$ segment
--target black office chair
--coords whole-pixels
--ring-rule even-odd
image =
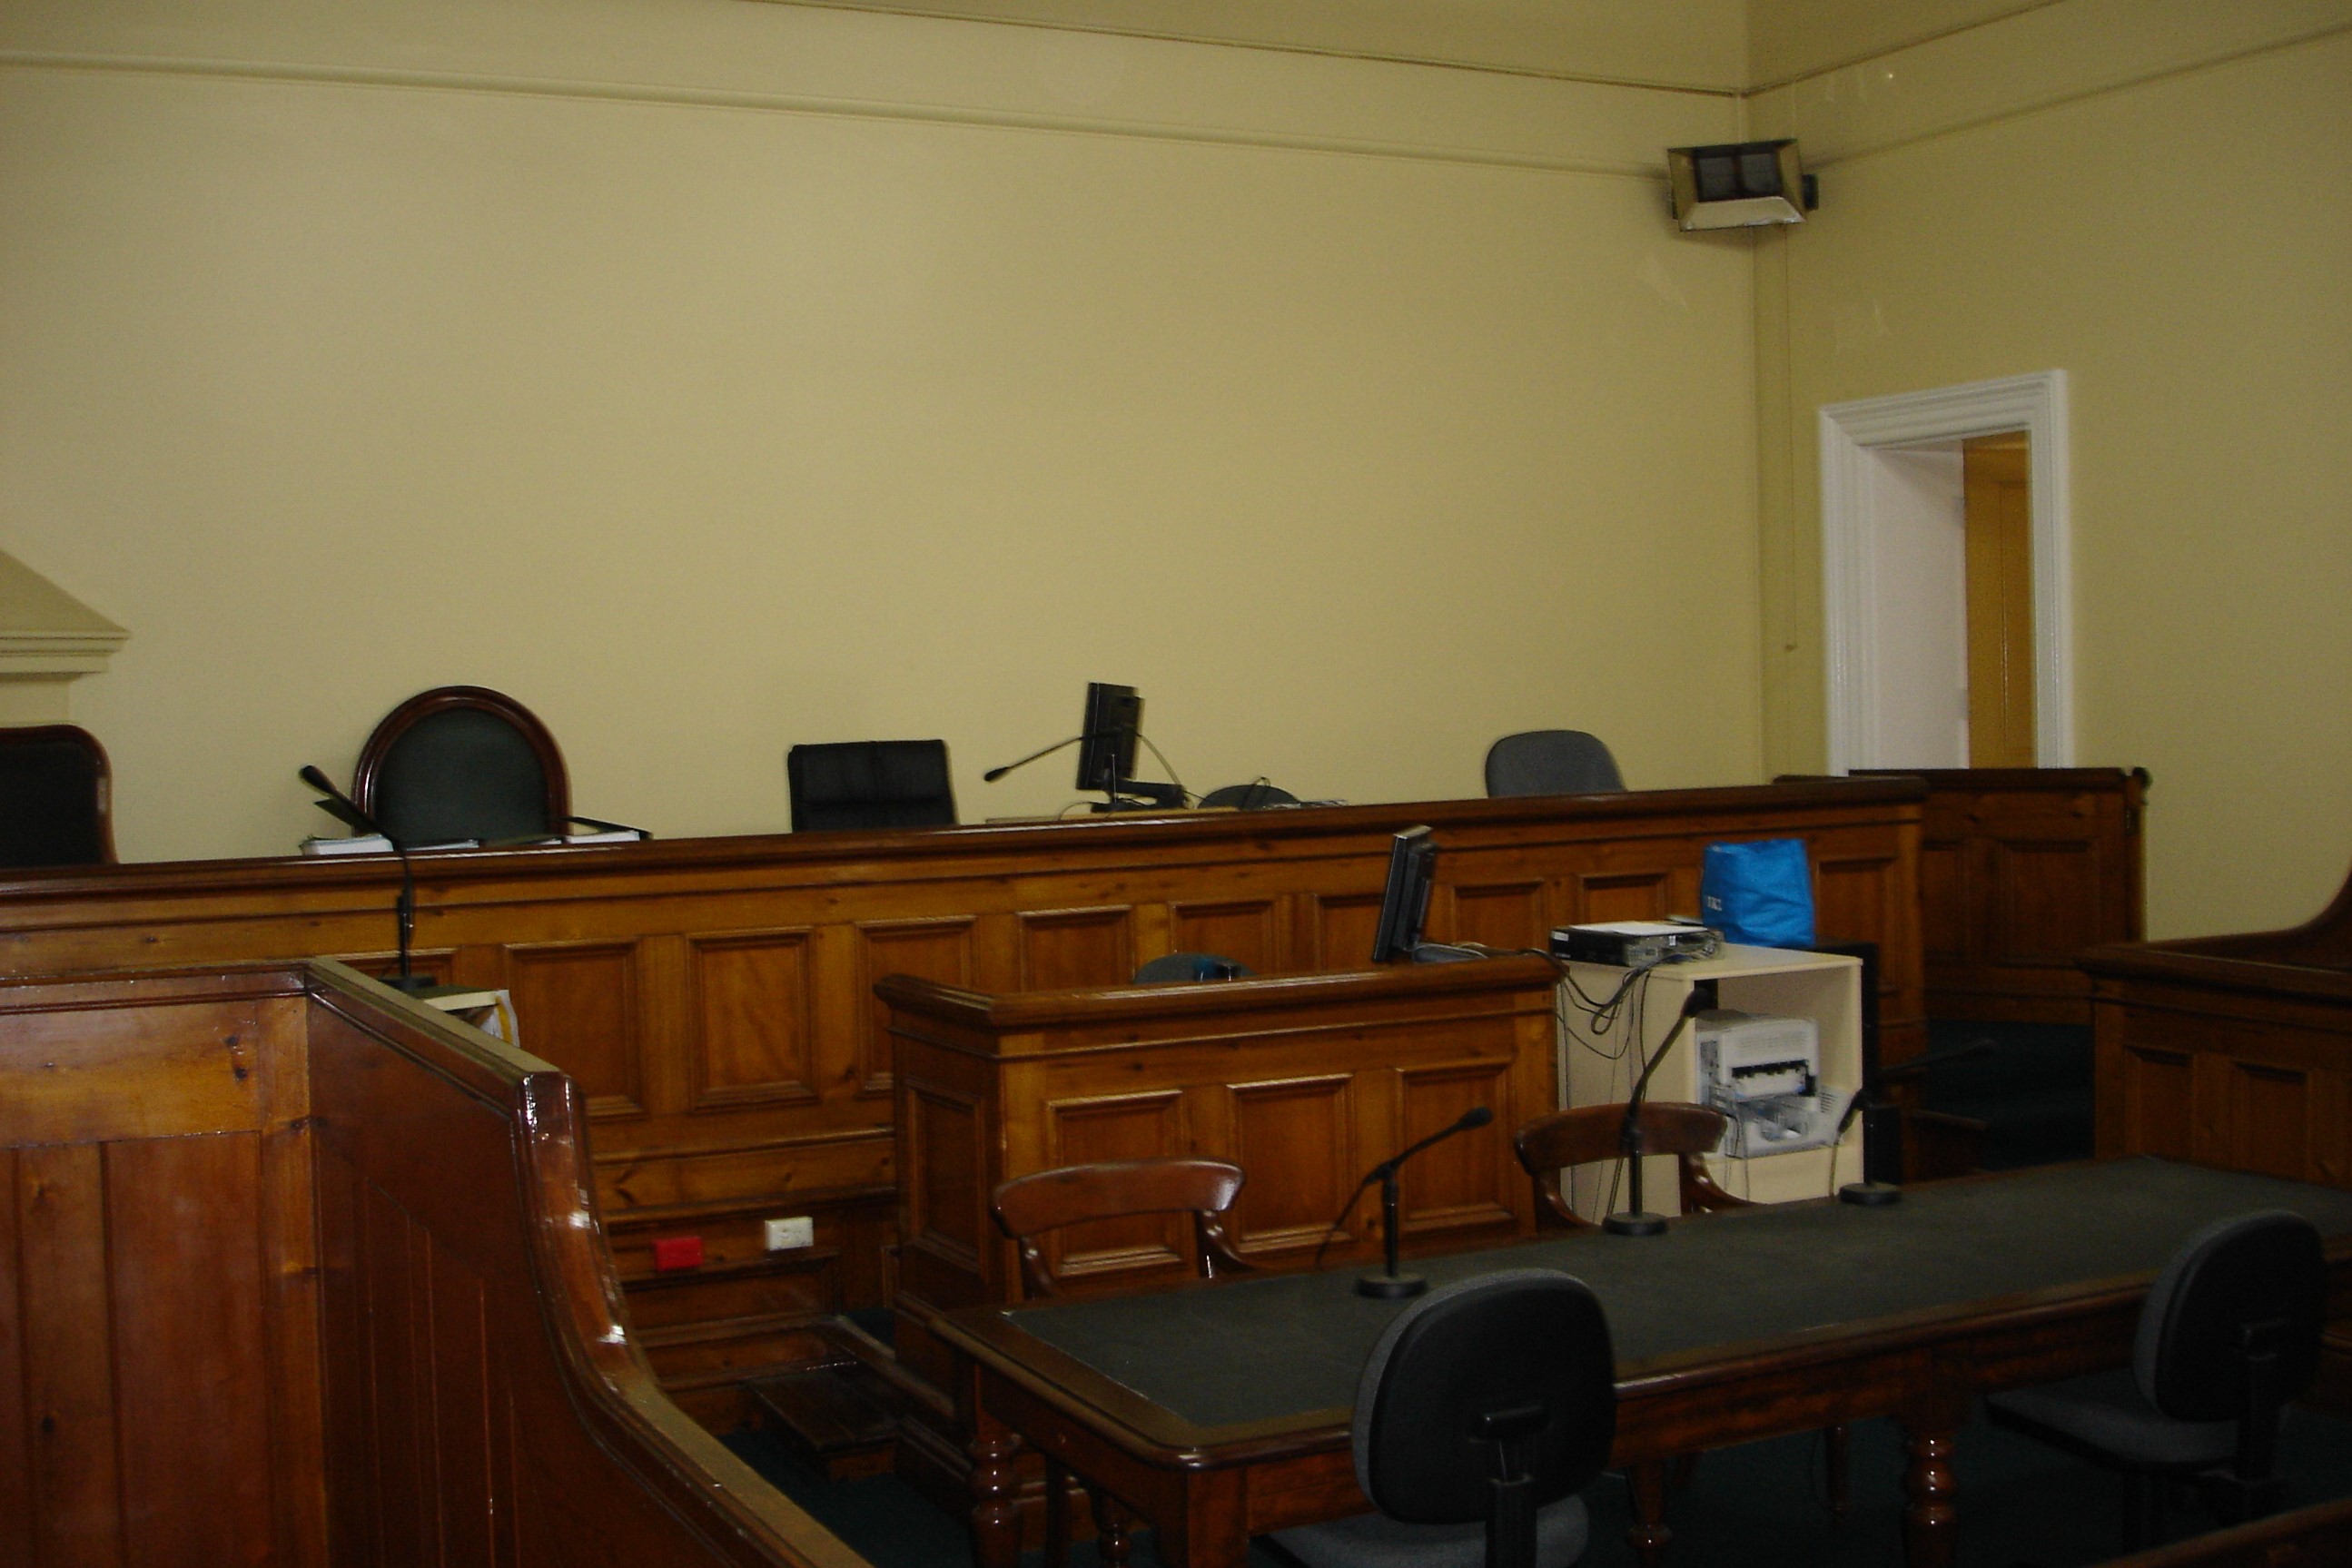
[[[88,732],[70,724],[0,728],[0,868],[11,869],[114,863],[110,824],[110,768],[103,747]]]
[[[2223,1518],[2235,1521],[2276,1511],[2284,1489],[2275,1467],[2281,1409],[2308,1387],[2315,1374],[2326,1296],[2326,1277],[2318,1231],[2308,1220],[2289,1212],[2270,1210],[2218,1222],[2189,1239],[2158,1276],[2139,1317],[2131,1365],[2127,1370],[1989,1396],[1987,1412],[1994,1421],[2133,1478],[2125,1520],[2125,1550],[2142,1546],[2159,1524],[2160,1481],[2194,1479]]]
[[[793,831],[892,829],[952,825],[957,821],[945,742],[933,739],[828,743],[793,746],[786,758]]]
[[[353,774],[352,799],[395,841],[407,845],[471,839],[487,842],[542,838],[562,831],[570,821],[568,779],[560,749],[543,723],[514,699],[487,687],[456,686],[430,689],[405,701],[381,721],[362,748]]]
[[[1221,981],[1250,977],[1255,972],[1238,961],[1217,955],[1195,952],[1177,952],[1149,960],[1136,970],[1132,983],[1139,985]]]
[[[1311,1568],[1558,1567],[1581,1556],[1590,1526],[1579,1491],[1599,1474],[1609,1454],[1615,1423],[1614,1355],[1601,1307],[1583,1282],[1557,1271],[1530,1269],[1486,1274],[1433,1291],[1392,1321],[1371,1352],[1358,1388],[1350,1435],[1358,1482],[1379,1513],[1275,1532],[1274,1541]]]
[[[1539,730],[1506,736],[1491,745],[1485,760],[1486,790],[1490,798],[1623,791],[1625,786],[1616,762],[1605,744],[1590,733],[1575,730]]]
[[[1197,802],[1203,809],[1231,808],[1241,810],[1262,810],[1280,806],[1293,806],[1298,804],[1298,798],[1288,791],[1261,779],[1251,783],[1224,786],[1213,790]]]

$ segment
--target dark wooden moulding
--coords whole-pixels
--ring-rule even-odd
[[[2144,935],[2144,824],[2149,777],[2143,769],[2081,768],[1921,770],[1912,775],[1927,780],[1921,856],[1922,937],[1927,1016],[1939,1019],[2088,1026],[2091,1020],[2090,985],[2077,960],[2095,945],[2139,940]],[[1900,777],[1895,770],[1864,771],[1862,777]]]
[[[961,827],[888,833],[816,833],[419,855],[418,967],[446,982],[512,990],[525,1044],[578,1082],[592,1126],[594,1183],[637,1333],[670,1393],[697,1416],[724,1425],[744,1414],[742,1385],[762,1371],[835,1354],[808,1326],[823,1316],[889,1300],[888,1249],[896,1238],[891,1045],[876,983],[892,974],[993,995],[1124,986],[1141,961],[1174,950],[1217,951],[1270,976],[1364,968],[1392,832],[1427,821],[1443,846],[1430,934],[1509,948],[1537,946],[1558,923],[1696,912],[1703,846],[1717,840],[1801,836],[1813,854],[1823,938],[1879,942],[1887,1057],[1901,1061],[1925,1045],[1917,878],[1923,783],[1891,779],[1543,799],[1448,801]],[[396,863],[286,858],[15,873],[0,882],[0,975],[334,957],[377,974],[391,968]],[[651,1242],[690,1232],[704,1240],[700,1268],[657,1273]],[[762,1220],[812,1216],[814,1247],[767,1252]]]
[[[2352,880],[2314,920],[2286,930],[2096,947],[2081,961],[2094,986],[2097,1145],[2101,1155],[2143,1152],[2337,1186],[2352,1186]]]
[[[664,1395],[627,1327],[589,1175],[582,1095],[561,1073],[329,963],[0,983],[0,1562],[208,1568],[219,1563],[626,1563],[657,1568],[852,1568],[865,1562],[761,1480]]]

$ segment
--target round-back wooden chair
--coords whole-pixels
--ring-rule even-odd
[[[1189,1213],[1192,1221],[1196,1272],[1205,1280],[1252,1270],[1230,1243],[1223,1220],[1243,1186],[1244,1173],[1236,1164],[1203,1157],[1167,1156],[1066,1166],[1018,1177],[999,1186],[991,1199],[994,1222],[1018,1248],[1024,1300],[1061,1295],[1041,1238],[1073,1225],[1143,1215]],[[1050,1458],[1046,1459],[1045,1568],[1062,1568],[1068,1551],[1071,1475]],[[1103,1562],[1124,1563],[1131,1521],[1107,1495],[1095,1493],[1093,1510]]]
[[[1579,1216],[1564,1197],[1559,1177],[1570,1168],[1614,1161],[1623,1155],[1622,1134],[1625,1106],[1618,1103],[1582,1106],[1540,1117],[1520,1127],[1513,1141],[1517,1156],[1534,1183],[1538,1203],[1564,1224],[1583,1228],[1593,1223]],[[1719,1149],[1727,1121],[1719,1113],[1699,1105],[1668,1102],[1644,1103],[1637,1117],[1647,1154],[1676,1156],[1682,1211],[1685,1213],[1717,1211],[1745,1207],[1748,1202],[1722,1189],[1707,1174],[1698,1157]]]
[[[501,693],[470,685],[430,689],[402,703],[380,722],[363,746],[354,770],[352,798],[397,843],[415,844],[471,839],[487,842],[536,838],[562,832],[570,820],[568,779],[561,751],[548,728],[522,705]]]

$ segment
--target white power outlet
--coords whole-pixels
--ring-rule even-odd
[[[781,1218],[771,1218],[764,1222],[765,1249],[771,1251],[811,1247],[814,1243],[814,1220],[810,1216]]]

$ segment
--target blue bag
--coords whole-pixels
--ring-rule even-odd
[[[1814,907],[1805,842],[1800,839],[1781,839],[1754,841],[1711,843],[1705,850],[1700,898],[1702,920],[1730,942],[1766,946],[1811,949],[1815,940]]]

